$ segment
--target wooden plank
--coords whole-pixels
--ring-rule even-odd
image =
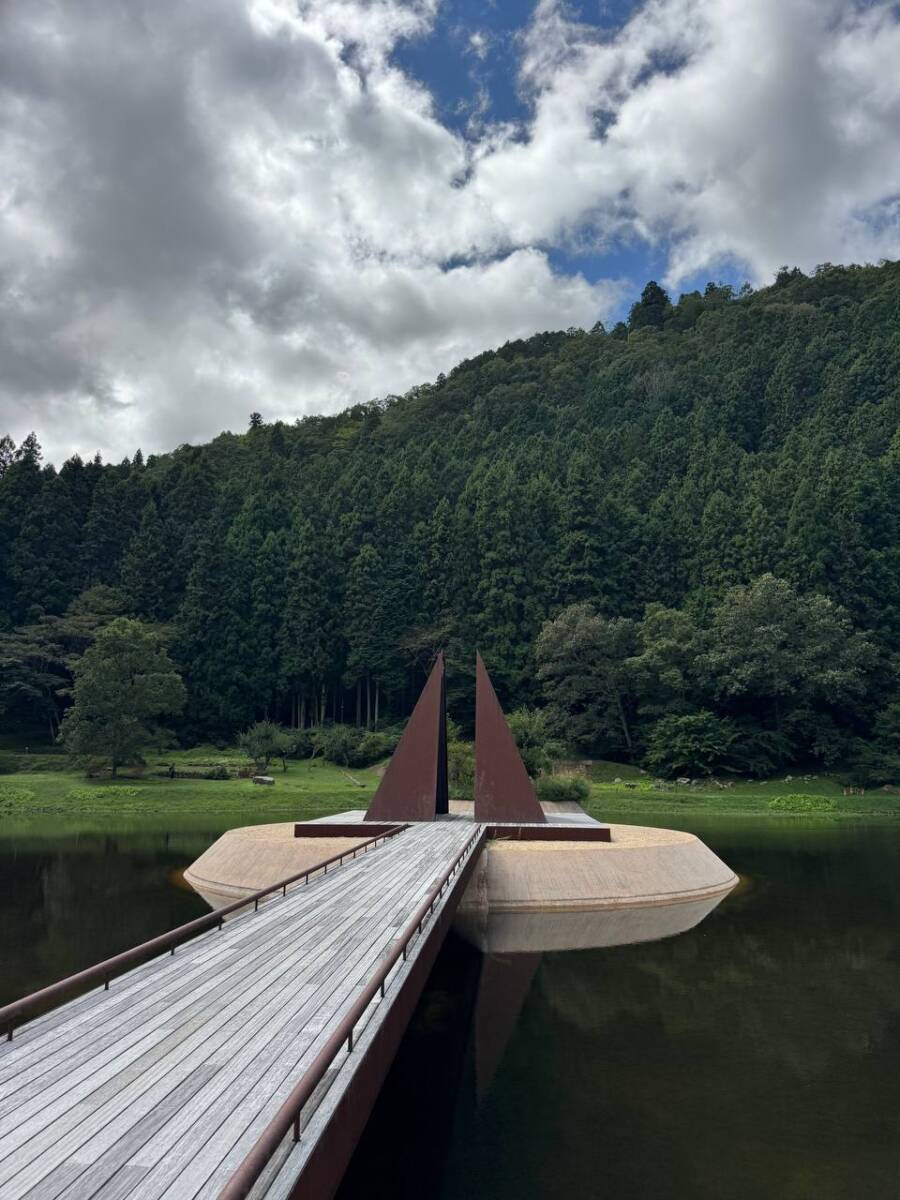
[[[361,893],[358,898],[359,904],[362,905],[368,901],[365,893]],[[54,1129],[54,1135],[57,1136],[60,1132],[60,1121],[58,1120]],[[352,923],[354,917],[354,913],[350,912],[345,923]],[[51,1159],[55,1155],[56,1151],[51,1151],[50,1155]],[[339,926],[336,928],[339,933],[342,926]],[[66,1139],[66,1143],[70,1142],[71,1138]],[[146,1082],[146,1077],[144,1077],[143,1082]],[[158,1074],[158,1072],[153,1072],[153,1074]],[[45,1166],[46,1164],[46,1154],[45,1157]],[[195,1043],[198,1039],[194,1039]]]
[[[0,1134],[0,1197],[83,1200],[96,1195],[112,1200],[140,1184],[140,1197],[193,1196],[230,1173],[229,1163],[242,1156],[392,945],[397,933],[474,831],[472,824],[447,822],[414,828],[281,900],[185,946],[173,959],[151,960],[112,985],[119,993],[93,993],[66,1006],[53,1022],[29,1027],[29,1043],[11,1061],[0,1053],[8,1087],[3,1099],[15,1102],[15,1127]],[[359,1028],[372,1019],[374,1003]]]
[[[239,930],[234,939],[226,943],[221,933],[214,931],[194,939],[178,949],[175,956],[165,955],[153,959],[114,980],[108,993],[100,987],[23,1027],[0,1061],[0,1086],[9,1073],[15,1074],[29,1057],[28,1037],[36,1030],[57,1029],[57,1041],[62,1045],[72,1027],[86,1011],[105,1011],[113,1021],[121,1012],[135,1006],[136,992],[157,994],[167,977],[181,982],[194,962],[207,963],[227,953],[233,953],[258,934],[255,929],[245,928],[242,921],[225,923],[225,931]],[[297,902],[313,912],[324,897],[340,887],[340,869],[318,877],[308,885],[301,885],[274,903],[263,906],[259,913],[247,912],[261,930],[279,922],[281,914],[277,906]],[[374,863],[378,851],[388,851],[393,847],[389,844],[345,865],[347,871],[357,863],[361,868]],[[41,1040],[41,1051],[45,1053],[48,1042]],[[377,863],[370,870],[378,871]]]
[[[279,1170],[271,1172],[265,1192],[266,1200],[284,1200],[290,1193],[302,1166],[337,1101],[329,1091],[321,1100],[322,1108],[317,1104],[313,1112],[311,1102],[305,1110],[306,1131],[299,1144],[293,1148],[287,1141],[288,1152],[280,1154],[281,1164]],[[392,992],[389,988],[385,1002],[370,1007],[368,1021],[358,1027],[356,1045],[358,1052],[342,1060],[342,1068],[334,1080],[338,1094],[349,1084],[362,1059],[369,1036],[373,1036],[392,1001]],[[239,1147],[240,1154],[233,1152],[220,1171],[197,1196],[196,1200],[213,1200],[251,1146],[261,1130],[261,1126],[253,1131],[255,1136]],[[414,966],[418,954],[427,943],[427,926],[421,938],[415,939],[411,945],[408,961],[400,963],[397,975],[393,977],[392,988],[399,989],[403,978]],[[436,905],[433,920],[437,920],[451,893],[447,891]],[[278,1102],[282,1102],[284,1097],[279,1095]]]
[[[265,1125],[300,1077],[303,1071],[330,1035],[329,1028],[304,1057],[295,1070],[292,1077],[287,1078],[250,1125],[211,1178],[216,1188],[221,1187],[250,1148]],[[432,876],[428,876],[414,902],[409,905],[403,925],[427,893],[433,882]],[[379,1009],[377,997],[357,1027],[360,1034]],[[444,866],[448,865],[465,843],[472,831],[470,827],[466,834],[445,858]],[[353,1069],[352,1064],[358,1061],[358,1057],[351,1055],[335,1061],[345,1064],[341,1070]],[[207,1195],[210,1185],[205,1185],[201,1195]],[[382,1004],[390,1004],[390,991]],[[311,1103],[304,1118],[309,1120]],[[353,997],[360,991],[358,987],[353,990]],[[365,977],[371,978],[371,969]],[[444,904],[447,895],[439,903]],[[404,969],[401,963],[398,970]],[[377,964],[373,961],[372,968]],[[210,1194],[216,1194],[214,1189]]]
[[[64,1128],[76,1123],[79,1112],[83,1113],[85,1108],[92,1110],[97,1107],[91,1103],[91,1096],[80,1097],[86,1101],[80,1106],[76,1106],[76,1118],[63,1115],[67,1109],[71,1111],[71,1097],[68,1105],[61,1102],[58,1106],[59,1112],[44,1113],[44,1117],[53,1116],[58,1117],[52,1131],[56,1140]],[[216,1032],[211,1041],[207,1034],[201,1030],[190,1038],[193,1047],[205,1047],[207,1052],[223,1037],[227,1039],[229,1030],[222,1034]],[[290,978],[294,979],[293,961],[296,957],[298,966],[302,967],[303,953],[293,956],[287,962],[280,960],[275,969],[278,974],[283,975],[290,973]],[[242,1010],[247,998],[245,994],[234,999],[228,1006],[232,1014],[232,1024],[236,1020],[244,1020]],[[160,1069],[154,1068],[148,1074],[146,1070],[141,1074],[140,1079],[142,1086],[146,1086],[148,1082],[154,1081],[161,1073]],[[260,992],[265,992],[271,983],[271,979],[264,979],[262,988],[256,988]],[[354,916],[353,912],[349,911],[347,917],[347,923],[352,923]],[[130,1091],[140,1090],[132,1083]],[[50,1150],[50,1158],[54,1156],[56,1150]],[[11,1139],[7,1136],[4,1141],[7,1145]],[[360,897],[360,903],[364,902],[364,897]],[[87,1092],[89,1084],[82,1090]],[[0,1178],[2,1178],[2,1168],[0,1168]],[[228,989],[224,989],[227,995]]]
[[[212,1169],[230,1140],[222,1126],[214,1130],[209,1126],[221,1120],[220,1112],[211,1109],[212,1117],[202,1118],[203,1128],[199,1132],[195,1123],[188,1124],[179,1155],[178,1148],[169,1146],[158,1171],[167,1182],[177,1176],[180,1167],[182,1173],[178,1180],[179,1193],[192,1194],[187,1181],[202,1169]],[[307,1023],[304,1034],[318,1031],[317,1041],[311,1043],[307,1037],[303,1040],[309,1043],[301,1055],[295,1055],[301,1061],[317,1054],[319,1046],[330,1034],[333,1026],[332,1011],[344,1011],[348,996],[355,997],[358,989],[353,984],[354,963],[348,963],[350,980],[345,979],[342,987],[336,989],[328,1004],[323,1003],[321,991],[311,1006],[316,1012],[314,1021]],[[245,1075],[239,1080],[235,1098],[239,1101],[243,1095],[245,1106],[234,1106],[234,1114],[229,1118],[228,1127],[246,1125],[249,1115],[246,1108],[248,1079]],[[261,1104],[278,1080],[274,1072],[261,1073],[261,1084],[255,1085],[253,1097],[255,1103]],[[150,1175],[144,1181],[144,1193],[150,1200],[162,1193],[157,1190],[154,1177]],[[292,1086],[290,1060],[285,1060],[279,1065],[280,1074]],[[198,1132],[209,1139],[198,1154],[196,1148]],[[298,1041],[294,1049],[303,1049],[303,1042]],[[208,1137],[213,1131],[216,1135],[214,1140]]]

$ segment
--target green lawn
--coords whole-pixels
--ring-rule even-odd
[[[160,778],[151,773],[161,763],[175,762],[177,770],[201,770],[220,762],[235,768],[246,763],[238,753],[201,748],[149,757],[143,777],[122,771],[116,780],[91,780],[69,769],[65,759],[53,754],[20,755],[16,771],[0,773],[0,826],[5,834],[25,830],[36,821],[44,825],[49,817],[62,826],[76,825],[81,831],[102,830],[105,822],[114,817],[118,829],[132,817],[144,826],[147,818],[158,817],[160,825],[205,827],[211,817],[224,827],[275,821],[311,819],[337,812],[367,807],[380,778],[375,768],[347,771],[322,761],[290,761],[285,774],[279,762],[270,766],[274,786],[255,785],[248,779]]]
[[[2,751],[0,782],[0,824],[6,835],[51,818],[60,826],[100,830],[113,817],[118,828],[131,817],[145,825],[148,818],[157,817],[162,825],[186,827],[206,824],[211,816],[224,827],[270,821],[305,819],[366,807],[381,777],[378,768],[345,770],[321,760],[289,762],[286,774],[278,762],[269,767],[275,786],[254,785],[248,778],[206,779],[200,775],[222,765],[233,774],[248,763],[237,751],[202,747],[150,756],[142,775],[122,771],[118,780],[90,780],[71,770],[65,757],[55,752]],[[900,816],[900,796],[877,789],[860,796],[843,796],[841,785],[829,776],[789,771],[765,782],[736,779],[732,786],[719,787],[708,781],[695,785],[671,785],[667,791],[654,787],[653,779],[638,769],[608,762],[595,762],[589,767],[590,796],[584,807],[596,818],[627,822],[631,812],[638,816],[676,814],[765,815],[776,821],[814,815],[818,817]],[[793,801],[794,812],[770,808],[770,800],[782,796],[811,798],[808,803]],[[192,772],[196,777],[171,779],[154,774],[172,763],[178,772]]]
[[[626,822],[630,810],[641,813],[700,813],[730,815],[768,815],[775,821],[812,815],[832,818],[870,816],[900,816],[900,795],[878,789],[867,790],[864,795],[843,796],[843,786],[828,774],[800,769],[788,769],[773,778],[762,781],[737,778],[721,787],[708,780],[688,785],[669,784],[665,790],[655,787],[653,777],[637,768],[609,762],[594,762],[589,770],[591,795],[584,807],[599,820],[606,817]],[[795,802],[793,812],[780,807],[770,807],[770,802],[779,797],[808,797],[811,803]]]

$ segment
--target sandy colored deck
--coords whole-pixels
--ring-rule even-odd
[[[621,906],[665,905],[720,897],[737,883],[737,875],[698,838],[682,831],[616,824],[610,826],[612,840],[608,843],[513,841],[491,840],[486,847],[460,909],[489,909],[492,913],[597,910]],[[235,829],[223,835],[186,871],[185,877],[213,905],[274,881],[355,843],[349,839],[295,838],[292,822]],[[597,824],[576,806],[544,806],[553,825]],[[471,805],[453,805],[451,816],[440,821],[472,829]],[[361,821],[364,813],[352,811],[316,823]]]
[[[371,835],[364,832],[355,840],[348,837],[300,839],[294,837],[294,822],[239,827],[226,832],[185,871],[184,878],[202,895],[210,894],[222,904],[295,874],[359,844]]]
[[[210,932],[113,980],[109,991],[96,990],[21,1028],[12,1043],[0,1043],[0,1197],[4,1200],[191,1200],[215,1197],[377,968],[419,905],[472,836],[472,823],[452,821],[415,826],[362,856],[225,923],[223,930]],[[308,1130],[286,1157],[266,1195],[286,1197],[315,1139],[314,1130],[362,1060],[357,1052],[338,1056],[315,1112],[303,1111]],[[408,962],[392,972],[384,1000],[374,999],[356,1030],[357,1050],[384,1017],[403,973],[411,969],[427,937],[414,940]],[[437,915],[452,893],[448,890],[434,908]],[[320,839],[317,860],[328,856]]]
[[[504,842],[498,839],[488,843],[469,890],[482,892],[492,912],[595,909],[698,900],[730,890],[738,881],[734,872],[694,835],[676,830],[624,825],[610,825],[612,841],[592,843],[562,842]]]

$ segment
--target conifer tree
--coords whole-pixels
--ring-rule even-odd
[[[153,621],[162,621],[172,616],[176,600],[172,570],[172,557],[170,539],[159,515],[155,501],[150,498],[144,508],[140,525],[132,536],[122,561],[120,578],[122,591],[129,609],[134,615]]]

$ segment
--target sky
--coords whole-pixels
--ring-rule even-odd
[[[407,0],[1,0],[0,5],[0,433],[37,432],[49,462],[99,452],[109,461],[245,429],[250,411],[286,421],[405,391],[485,349],[537,331],[615,322],[654,277],[674,296],[712,280],[764,286],[780,266],[900,258],[900,5],[852,0],[583,0]]]

